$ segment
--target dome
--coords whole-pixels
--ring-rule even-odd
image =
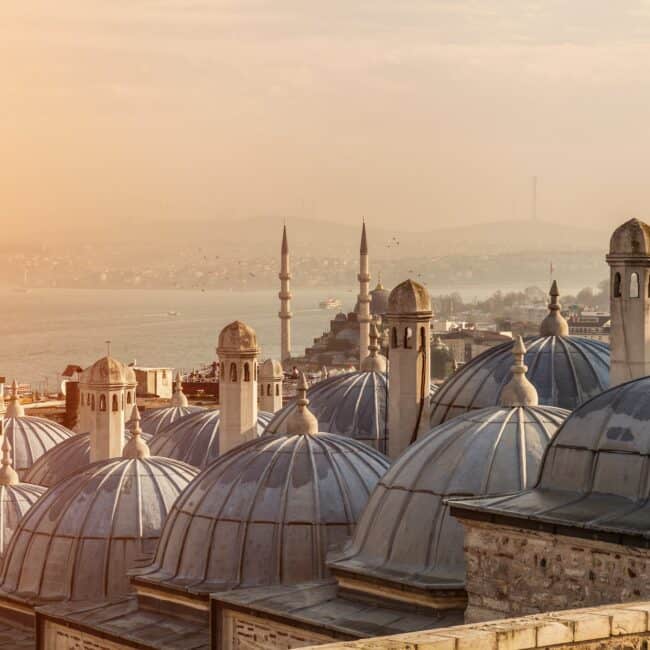
[[[34,464],[29,471],[25,473],[24,480],[29,483],[49,487],[55,485],[61,480],[86,469],[90,464],[90,433],[76,434],[58,444],[40,457]],[[131,437],[131,433],[126,430],[124,438],[128,441]],[[142,437],[148,441],[151,436],[145,432]]]
[[[339,321],[339,322],[343,321],[347,321],[347,317],[345,313],[341,312],[339,312],[335,317],[334,321]]]
[[[612,235],[610,241],[610,255],[650,255],[650,226],[638,219],[634,218],[619,226]]]
[[[125,383],[129,386],[137,386],[137,380],[134,368],[133,366],[124,366]]]
[[[206,593],[240,587],[298,583],[319,579],[327,575],[325,559],[328,550],[349,538],[372,490],[389,465],[387,458],[359,442],[331,434],[309,434],[265,437],[251,441],[227,453],[201,473],[174,505],[165,525],[153,564],[139,572],[139,579],[193,592]]]
[[[195,469],[174,460],[151,457],[144,459],[120,458],[97,462],[82,472],[69,477],[48,491],[29,511],[21,521],[9,545],[3,562],[0,588],[2,593],[34,603],[62,600],[103,600],[126,594],[131,590],[126,573],[138,560],[154,551],[164,522],[173,503],[197,473]]]
[[[177,421],[158,433],[149,443],[151,452],[154,455],[177,459],[202,469],[206,467],[219,457],[219,436],[220,410],[208,410],[189,415]],[[272,414],[259,411],[257,425],[259,434],[261,434],[272,418]]]
[[[528,367],[528,378],[537,390],[540,404],[560,407],[572,410],[609,387],[609,348],[605,343],[573,336],[564,337],[542,336],[526,339],[525,363]],[[511,342],[505,342],[482,353],[449,378],[441,387],[433,400],[430,422],[433,426],[468,411],[498,404],[502,390],[511,377]]]
[[[646,540],[650,538],[650,503],[647,496],[650,471],[647,460],[650,453],[650,377],[645,377],[616,386],[585,403],[571,414],[557,433],[548,449],[540,474],[539,480],[534,488],[506,498],[477,501],[481,509],[487,508],[497,514],[589,530],[622,535],[642,535]],[[471,501],[467,503],[470,508],[475,508]]]
[[[171,406],[152,409],[141,412],[141,426],[144,432],[154,435],[167,428],[167,427],[188,415],[206,411],[205,407],[195,406]],[[129,421],[126,428],[130,427],[131,421]]]
[[[42,486],[19,482],[15,484],[6,485],[0,484],[0,558],[4,553],[12,536],[24,516],[36,502],[48,489]]]
[[[219,335],[218,342],[218,348],[226,352],[234,353],[245,350],[258,349],[256,333],[251,327],[244,323],[238,320],[231,323],[224,328]]]
[[[431,299],[428,290],[422,285],[412,280],[408,279],[395,287],[391,292],[388,299],[388,313],[393,314],[405,314],[425,312],[431,312]]]
[[[386,374],[373,372],[354,372],[330,377],[313,385],[307,393],[310,402],[309,407],[316,417],[321,431],[338,434],[358,440],[374,447],[384,454],[387,448],[387,414],[388,380]],[[287,419],[297,408],[296,403],[292,402],[275,414],[265,430],[265,434],[287,434]]]
[[[371,314],[374,316],[383,316],[388,310],[388,304],[390,293],[390,291],[384,288],[380,280],[375,288],[370,291],[371,300],[370,307]]]
[[[282,365],[279,361],[269,358],[259,365],[259,373],[258,375],[260,380],[264,379],[283,378],[284,376]]]
[[[355,327],[347,327],[338,332],[335,336],[336,341],[344,341],[352,345],[359,346],[359,334],[358,327],[354,326]]]
[[[464,581],[463,533],[462,525],[451,517],[444,501],[447,497],[492,494],[510,492],[534,484],[545,447],[569,412],[558,408],[531,406],[510,408],[497,406],[462,415],[433,429],[430,434],[408,447],[381,479],[372,494],[351,542],[329,564],[334,572],[344,571],[423,589],[444,588],[462,588]]]
[[[24,416],[20,417],[4,417],[4,430],[10,442],[12,449],[12,465],[22,478],[32,466],[39,459],[48,451],[63,442],[76,436],[72,431],[49,419],[33,416]]]
[[[82,373],[80,379],[80,384],[91,385],[116,385],[123,386],[128,384],[127,367],[119,361],[109,356],[100,359]]]

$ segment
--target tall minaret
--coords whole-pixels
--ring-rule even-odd
[[[371,277],[369,271],[369,261],[365,222],[365,219],[362,226],[362,231],[360,249],[360,264],[358,278],[360,289],[358,297],[358,302],[359,342],[360,346],[359,351],[359,368],[362,363],[369,353],[370,335],[370,324],[371,320],[370,311],[370,303],[371,299],[369,291],[369,285]]]
[[[429,400],[431,364],[430,355],[430,335],[432,312],[430,295],[427,289],[420,284],[408,279],[393,289],[389,297],[386,317],[390,326],[388,414],[388,455],[393,459],[397,458],[418,436],[428,430],[429,426],[428,404]]]
[[[281,309],[279,313],[279,317],[281,321],[281,359],[282,363],[286,363],[291,357],[291,325],[290,321],[292,316],[290,303],[292,295],[290,289],[290,278],[291,280],[289,249],[287,238],[286,224],[283,229],[283,236],[281,250],[281,269],[278,277],[281,281],[281,289],[278,295],[281,303]]]
[[[650,374],[650,226],[637,219],[631,219],[617,228],[612,235],[610,242],[610,251],[606,258],[610,268],[611,281],[610,292],[610,312],[611,316],[610,339],[610,385],[612,386]]]

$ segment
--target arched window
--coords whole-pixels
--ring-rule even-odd
[[[630,274],[629,298],[638,298],[640,294],[639,279],[638,273],[634,272]]]
[[[235,363],[234,362],[230,364],[230,368],[229,373],[231,383],[232,382],[237,382],[237,368]]]
[[[112,398],[112,410],[113,412],[117,412],[119,410],[118,399],[117,395],[113,395]]]
[[[278,396],[280,395],[280,388],[279,384],[276,384],[275,387],[275,395]]]
[[[424,327],[420,327],[420,332],[419,349],[422,350],[426,351],[427,349],[426,332]]]
[[[413,347],[413,331],[410,327],[406,327],[404,333],[404,347],[408,349]]]
[[[393,326],[392,330],[392,334],[391,339],[392,339],[391,344],[393,348],[395,348],[399,347],[398,337],[397,328]]]
[[[267,384],[267,396],[270,396],[271,394],[271,384]]]
[[[245,362],[243,370],[244,370],[244,381],[249,383],[250,379],[250,367],[248,363],[249,362]]]
[[[102,394],[99,399],[99,411],[103,412],[106,411],[107,406],[106,403],[106,396]]]
[[[95,411],[95,397],[96,396],[92,395],[91,400],[91,410],[94,411]]]
[[[614,276],[613,290],[613,296],[617,298],[622,296],[621,295],[621,274],[617,271]]]
[[[86,396],[86,404],[89,405],[90,405],[91,401],[91,396],[92,395],[88,394]]]
[[[131,391],[128,391],[127,394],[127,403],[129,406],[132,402],[132,395]]]

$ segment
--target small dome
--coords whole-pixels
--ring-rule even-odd
[[[205,407],[195,406],[171,406],[152,409],[141,412],[141,426],[144,432],[149,434],[154,435],[165,429],[172,424],[189,415],[192,414],[206,411]],[[132,424],[132,419],[126,425],[128,429]]]
[[[204,593],[242,587],[297,583],[320,579],[327,575],[325,560],[327,551],[349,538],[372,490],[389,465],[388,459],[359,442],[330,434],[265,437],[250,442],[227,453],[203,472],[174,505],[168,518],[152,566],[140,571],[139,579],[163,584],[167,587]]]
[[[25,474],[24,478],[26,482],[47,487],[55,485],[65,478],[85,470],[90,464],[90,433],[75,434],[53,447],[39,458]],[[150,434],[144,433],[142,438],[148,442],[151,438]],[[129,440],[131,436],[130,431],[125,431],[125,440]]]
[[[59,444],[75,436],[73,432],[59,424],[49,419],[33,416],[24,416],[20,417],[4,417],[4,429],[12,448],[12,465],[22,479],[32,465],[47,452]]]
[[[45,493],[20,522],[4,557],[0,589],[4,593],[35,604],[61,600],[104,600],[129,593],[131,589],[126,573],[137,560],[154,552],[165,519],[174,501],[196,475],[196,470],[182,463],[168,459],[151,457],[144,459],[111,459],[95,463],[82,472],[69,477]]]
[[[109,356],[107,356],[98,360],[91,366],[82,372],[80,378],[80,383],[87,385],[100,385],[104,386],[109,385],[122,386],[127,385],[127,367],[119,361]]]
[[[541,405],[557,406],[571,410],[609,387],[609,348],[606,343],[573,336],[563,337],[532,337],[525,340],[527,350],[524,361],[528,369],[527,377],[536,388]],[[440,388],[432,403],[430,423],[434,426],[465,412],[499,404],[503,388],[511,379],[512,353],[512,342],[505,342],[482,353],[449,378]]]
[[[259,373],[258,375],[260,380],[265,379],[279,379],[283,378],[284,374],[282,366],[279,361],[272,359],[266,359],[259,367]]]
[[[431,312],[431,299],[428,290],[422,285],[410,279],[408,279],[395,287],[390,293],[388,301],[388,313],[393,314],[405,314],[427,312]]]
[[[387,417],[388,383],[386,374],[371,372],[354,372],[341,375],[336,375],[315,384],[307,391],[310,409],[316,417],[321,431],[343,435],[365,443],[384,453],[387,448]],[[296,403],[292,402],[276,413],[266,428],[264,434],[287,434],[287,420],[296,409]]]
[[[371,298],[370,309],[372,316],[383,316],[388,310],[388,304],[390,293],[390,291],[384,288],[380,280],[376,287],[370,293]]]
[[[334,321],[339,321],[339,322],[348,320],[347,319],[347,317],[345,313],[339,312],[335,317]]]
[[[149,443],[151,454],[180,460],[198,468],[203,469],[219,457],[219,436],[220,410],[209,410],[191,414],[177,421],[158,433]],[[257,424],[258,434],[261,434],[272,418],[272,414],[259,411]]]
[[[226,352],[230,352],[234,353],[246,350],[253,350],[258,349],[256,333],[250,326],[240,321],[234,321],[225,327],[219,335],[218,342],[218,349]]]
[[[449,515],[449,510],[444,502],[447,497],[505,493],[534,484],[542,457],[548,443],[569,412],[551,407],[492,407],[463,415],[432,430],[427,436],[408,447],[379,482],[372,494],[353,538],[343,551],[328,564],[333,568],[421,588],[462,588],[464,581],[463,532],[461,524]]]
[[[650,255],[650,226],[638,219],[634,218],[619,226],[612,235],[610,241],[610,255],[620,254],[625,255]]]

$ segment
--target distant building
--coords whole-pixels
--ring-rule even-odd
[[[155,395],[161,398],[171,399],[173,392],[173,369],[168,367],[164,368],[146,367],[134,367],[135,374],[137,379],[137,389],[136,391],[138,396],[151,395]]]
[[[459,364],[463,364],[467,363],[484,351],[512,339],[512,335],[486,330],[479,330],[471,328],[450,331],[440,336],[441,340],[450,350],[455,361]]]
[[[592,339],[609,343],[611,318],[609,313],[605,312],[584,311],[580,314],[569,318],[569,331],[571,335]]]

